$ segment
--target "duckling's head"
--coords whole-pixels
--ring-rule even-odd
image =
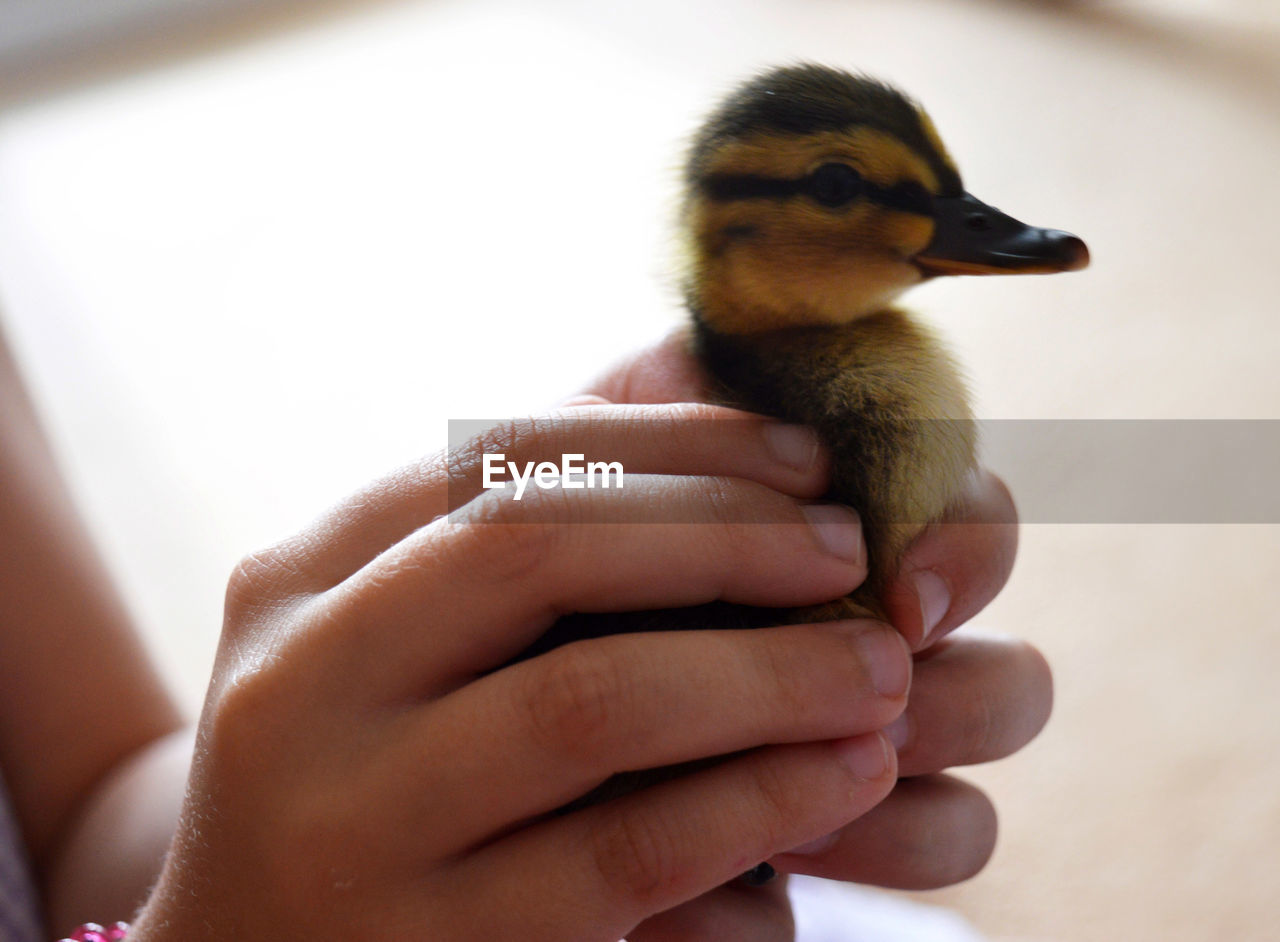
[[[690,244],[689,303],[708,327],[729,334],[796,326],[845,323],[878,311],[908,287],[935,275],[1052,272],[1084,268],[1089,258],[1083,242],[1068,233],[1029,227],[966,194],[957,169],[924,111],[897,90],[872,79],[821,66],[801,65],[775,69],[746,82],[713,112],[695,137],[686,168],[686,196],[682,220]]]

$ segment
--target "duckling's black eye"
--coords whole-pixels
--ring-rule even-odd
[[[830,163],[819,166],[808,176],[808,193],[820,204],[833,208],[847,204],[858,196],[862,188],[862,177],[851,167],[842,163]]]

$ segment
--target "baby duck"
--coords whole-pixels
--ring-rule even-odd
[[[868,550],[869,578],[849,597],[817,608],[781,610],[717,603],[688,608],[618,614],[576,614],[563,618],[521,657],[529,657],[569,641],[629,631],[753,627],[867,616],[885,618],[880,596],[910,540],[954,505],[975,463],[975,434],[967,394],[952,358],[931,332],[891,304],[904,290],[933,277],[951,274],[1044,273],[1081,269],[1089,263],[1086,245],[1070,233],[1029,227],[970,196],[927,114],[895,88],[833,68],[806,64],[773,69],[748,81],[721,103],[696,135],[686,164],[682,228],[688,244],[687,305],[693,320],[694,350],[716,383],[718,401],[814,428],[832,453],[832,482],[827,498],[858,509]],[[702,764],[620,774],[564,810],[598,802]],[[743,877],[758,884],[774,874],[764,863]]]
[[[847,604],[827,609],[824,617],[883,616],[879,595],[910,540],[952,505],[975,464],[974,428],[966,392],[952,358],[932,334],[890,303],[903,291],[931,277],[950,274],[1043,273],[1081,269],[1089,263],[1086,245],[1070,233],[1026,226],[968,194],[927,113],[897,90],[872,79],[815,64],[776,68],[745,83],[712,113],[694,140],[686,169],[683,227],[690,243],[691,266],[686,291],[698,355],[719,384],[721,401],[814,428],[834,455],[830,499],[849,504],[861,514],[871,574]]]
[[[628,631],[751,627],[862,616],[885,617],[880,595],[911,539],[953,505],[975,464],[975,431],[967,394],[953,359],[933,334],[891,303],[910,286],[944,274],[1054,273],[1084,268],[1090,259],[1084,242],[1067,232],[1029,227],[968,194],[927,113],[900,92],[874,79],[819,65],[803,64],[772,69],[744,83],[713,111],[695,136],[686,165],[681,223],[690,259],[684,294],[693,322],[695,352],[715,381],[718,401],[814,428],[833,454],[830,499],[858,510],[868,551],[869,578],[849,597],[819,608],[779,610],[718,603],[690,608],[608,615],[582,614],[563,618],[523,656],[531,656],[572,640]]]
[[[686,168],[683,222],[692,257],[685,298],[693,320],[696,353],[719,385],[720,401],[814,428],[833,454],[830,498],[859,510],[868,551],[869,577],[851,596],[832,605],[773,614],[773,621],[799,622],[885,614],[879,597],[911,539],[954,504],[975,464],[975,435],[967,393],[953,360],[934,336],[891,303],[906,289],[932,277],[950,274],[1043,273],[1082,269],[1090,259],[1084,242],[1067,232],[1029,227],[970,196],[927,114],[897,90],[871,79],[815,64],[776,68],[745,83],[713,112],[695,138]],[[763,883],[774,875],[767,863],[743,875],[747,883]]]

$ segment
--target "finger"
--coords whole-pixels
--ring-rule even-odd
[[[830,843],[819,853],[807,855],[783,854],[770,860],[778,870],[899,889],[918,890],[938,888],[968,879],[984,867],[994,850],[998,824],[994,807],[984,793],[968,783],[944,774],[900,780],[890,795],[873,810],[834,833]]]
[[[569,909],[581,924],[594,924],[620,938],[654,913],[667,911],[737,877],[757,862],[869,811],[892,787],[894,768],[893,752],[879,733],[848,740],[768,747],[727,761],[721,765],[515,832],[465,858],[454,873],[460,888],[484,880],[500,903],[484,938],[529,938],[523,927],[507,922],[517,900],[537,899],[545,913]],[[546,926],[545,939],[568,938],[567,927]]]
[[[565,613],[619,611],[697,605],[719,599],[759,606],[788,606],[814,603],[850,592],[865,577],[866,563],[856,514],[834,505],[806,505],[752,482],[720,478],[638,476],[628,478],[625,490],[532,491],[517,503],[491,491],[456,514],[423,528],[317,601],[311,614],[325,624],[328,641],[351,668],[353,686],[386,696],[414,694],[442,693],[513,658]],[[367,657],[368,650],[399,650],[405,675],[397,679],[383,662]],[[360,678],[361,664],[378,674]],[[685,523],[644,523],[656,517]]]
[[[560,808],[619,772],[659,767],[732,753],[766,744],[838,739],[878,730],[901,712],[910,682],[911,658],[900,635],[885,623],[854,621],[739,631],[662,632],[614,636],[564,647],[483,678],[428,706],[387,754],[388,780],[404,781],[403,806],[411,815],[420,804],[415,795],[431,794],[435,805],[453,808],[446,829],[437,823],[431,840],[443,840],[442,855],[484,841],[514,822]],[[408,818],[403,829],[424,835],[432,833],[432,822]],[[447,755],[450,762],[421,764],[422,755]],[[519,774],[492,776],[500,767]],[[403,769],[418,770],[408,780]]]
[[[276,592],[317,592],[336,585],[415,530],[484,492],[484,455],[501,455],[521,469],[545,460],[558,464],[566,453],[585,455],[588,460],[619,461],[626,474],[685,474],[744,478],[797,497],[817,497],[826,489],[830,458],[812,431],[731,409],[695,404],[673,406],[613,407],[571,410],[499,424],[446,455],[432,455],[383,477],[330,510],[302,533],[257,556],[281,563],[268,568],[280,581]]]
[[[733,940],[737,942],[794,942],[795,923],[783,876],[764,886],[748,886],[738,880],[734,880],[688,902],[647,919],[627,935],[626,942],[711,942],[715,940]]]
[[[558,463],[565,454],[584,455],[586,460],[619,462],[627,473],[739,476],[797,496],[819,497],[828,483],[829,456],[812,430],[725,407],[694,403],[666,405],[602,405],[598,407],[570,409],[546,415],[509,421],[478,435],[450,454],[449,505],[455,508],[485,491],[484,455],[503,455],[503,477],[510,478],[507,462],[523,469],[531,462],[550,461]]]
[[[884,593],[884,604],[891,621],[902,631],[915,650],[923,649],[975,615],[991,601],[1007,581],[1013,565],[1017,546],[1017,515],[1011,496],[1000,478],[983,469],[972,477],[962,499],[949,513],[946,521],[931,525],[909,546],[899,571]]]
[[[1047,723],[1053,703],[1052,673],[1043,656],[1031,645],[1013,639],[968,635],[949,637],[918,658],[909,706],[888,732],[898,750],[901,775],[909,776],[935,772],[954,766],[987,762],[1006,757],[1029,743]]]

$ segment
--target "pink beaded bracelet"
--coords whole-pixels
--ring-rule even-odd
[[[130,928],[128,924],[123,922],[117,922],[107,929],[97,923],[86,923],[75,929],[69,937],[59,940],[59,942],[121,942],[125,940]]]

